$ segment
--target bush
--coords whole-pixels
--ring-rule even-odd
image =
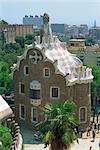
[[[22,150],[24,150],[24,145],[22,145]]]
[[[10,129],[1,125],[0,126],[0,140],[2,143],[2,148],[1,146],[0,150],[8,150],[12,141],[12,137],[10,131]]]

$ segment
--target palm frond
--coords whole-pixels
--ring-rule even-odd
[[[49,140],[50,142],[53,136],[52,132],[50,131],[48,131],[45,136],[43,140],[44,143],[49,143]]]
[[[66,101],[63,103],[59,103],[55,105],[51,105],[47,104],[44,109],[43,112],[43,114],[47,116],[47,119],[42,121],[36,125],[38,126],[43,138],[43,141],[45,144],[50,142],[51,140],[51,143],[53,139],[58,139],[60,140],[62,144],[67,145],[65,144],[70,145],[76,138],[77,140],[77,133],[76,135],[74,128],[75,130],[75,127],[79,125],[79,121],[76,120],[74,116],[75,106],[75,104],[71,101]]]

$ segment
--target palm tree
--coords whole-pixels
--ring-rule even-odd
[[[42,121],[37,125],[41,136],[43,143],[45,143],[45,147],[47,147],[47,145],[50,145],[50,150],[63,150],[64,148],[69,149],[71,143],[73,143],[73,141],[77,139],[77,132],[76,128],[79,124],[77,120],[74,117],[75,108],[75,104],[74,103],[69,101],[65,101],[64,103],[60,103],[55,105],[51,105],[51,104],[46,105],[43,111],[43,112],[46,117],[44,121]]]

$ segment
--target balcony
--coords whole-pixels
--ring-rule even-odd
[[[41,104],[41,100],[39,99],[30,99],[30,103],[35,106],[39,106]]]

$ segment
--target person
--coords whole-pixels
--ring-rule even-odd
[[[99,133],[99,128],[100,124],[98,122],[97,127],[97,133]]]
[[[96,127],[96,122],[94,125],[94,129],[96,130],[97,126]]]
[[[92,146],[90,146],[89,150],[92,150]]]
[[[100,141],[99,143],[99,150],[100,150]]]
[[[87,132],[87,136],[90,136],[91,126],[89,125]]]
[[[94,130],[92,131],[93,143],[95,140],[95,131]]]
[[[98,122],[98,114],[97,116],[97,124]]]

